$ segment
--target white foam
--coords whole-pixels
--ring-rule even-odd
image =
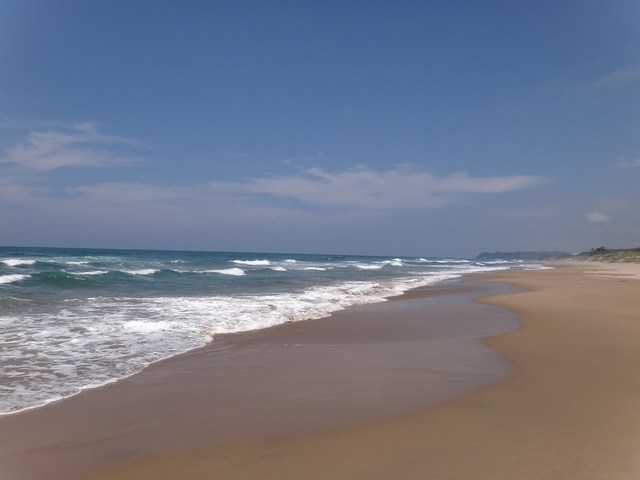
[[[36,260],[32,259],[3,259],[5,260],[0,260],[0,262],[1,262],[10,267],[13,267],[25,265],[32,265],[36,263]]]
[[[84,265],[89,263],[89,261],[67,261],[66,264],[71,265]]]
[[[271,264],[272,263],[268,260],[232,260],[231,262],[233,263],[245,265],[258,266],[267,266]]]
[[[6,382],[0,388],[0,412],[10,413],[30,408],[79,393],[84,389],[102,385],[138,372],[151,363],[206,344],[217,334],[259,329],[287,322],[319,318],[352,305],[382,301],[411,287],[434,282],[436,277],[403,283],[347,282],[331,286],[313,287],[301,291],[279,294],[212,297],[108,298],[69,299],[55,312],[49,311],[18,317],[0,317],[0,341],[6,348],[4,375]]]
[[[30,275],[14,274],[10,275],[4,275],[0,276],[0,284],[8,284],[18,282],[30,277]]]
[[[282,271],[287,271],[287,269],[283,267],[279,266],[274,266],[276,267],[270,267],[271,270],[275,271],[279,271],[284,272]]]
[[[379,265],[361,264],[356,264],[355,266],[360,269],[365,270],[377,270],[383,268],[383,265]]]
[[[242,276],[246,274],[245,271],[239,268],[227,268],[229,269],[213,270],[207,270],[202,272],[207,273],[216,273],[226,275],[238,276]]]
[[[75,275],[87,275],[91,276],[96,275],[101,275],[109,273],[107,272],[109,271],[101,270],[97,270],[93,271],[79,272],[74,272]]]
[[[151,332],[168,331],[174,329],[179,329],[179,325],[175,322],[163,321],[150,321],[132,320],[124,323],[123,328],[131,331],[147,333]]]
[[[286,261],[284,262],[293,263],[297,263],[297,260],[293,259],[287,259],[283,261]]]
[[[302,270],[319,271],[326,271],[327,269],[328,268],[320,267],[319,267],[310,266],[306,267]]]
[[[136,270],[126,270],[123,272],[133,275],[152,275],[159,271],[160,270],[154,269],[140,269]]]

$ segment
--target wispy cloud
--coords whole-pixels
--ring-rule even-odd
[[[615,167],[621,169],[625,168],[629,168],[640,167],[640,158],[632,159],[625,159],[627,158],[620,157],[617,162]]]
[[[592,223],[610,223],[611,221],[610,217],[603,213],[596,211],[594,211],[587,214],[585,218],[587,222]]]
[[[64,167],[85,166],[106,166],[119,165],[132,161],[124,155],[114,151],[114,147],[120,145],[132,145],[136,142],[121,137],[106,135],[98,132],[95,123],[79,123],[67,129],[36,131],[30,132],[23,143],[7,151],[5,155],[0,158],[0,163],[19,165],[30,169],[42,171],[50,171]]]
[[[457,195],[470,193],[487,194],[502,193],[521,189],[540,183],[543,179],[535,176],[471,177],[464,173],[457,173],[447,177],[438,177],[430,173],[409,165],[405,165],[384,171],[375,171],[362,167],[336,173],[331,173],[319,168],[307,168],[293,175],[253,179],[237,187],[248,193],[270,195],[276,197],[288,197],[312,205],[381,208],[418,208],[441,205]]]
[[[14,203],[23,203],[36,195],[36,188],[21,184],[20,179],[5,178],[0,180],[0,201],[4,201]]]
[[[603,88],[611,88],[624,86],[634,82],[640,79],[640,67],[636,68],[620,69],[612,72],[591,83],[588,87],[589,90],[595,90]]]

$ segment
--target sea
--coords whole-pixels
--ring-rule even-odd
[[[282,323],[318,319],[354,305],[382,302],[413,288],[435,284],[471,273],[544,268],[540,265],[506,261],[482,262],[466,259],[307,254],[87,249],[0,247],[0,414],[9,414],[36,407],[136,374],[152,363],[215,342],[215,335],[267,328]]]

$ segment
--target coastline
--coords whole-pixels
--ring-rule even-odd
[[[290,323],[266,329],[217,336],[211,344],[151,365],[139,374],[38,408],[0,417],[0,470],[13,480],[86,478],[91,472],[124,463],[206,448],[224,449],[304,435],[339,431],[415,411],[443,402],[509,375],[509,366],[498,353],[482,345],[477,339],[518,328],[514,313],[495,307],[475,304],[471,301],[478,296],[514,291],[506,284],[466,284],[459,281],[446,281],[436,285],[415,289],[385,302],[352,307],[322,319]]]
[[[350,424],[339,419],[333,426],[324,425],[336,410],[315,419],[327,428],[290,429],[275,435],[259,435],[223,445],[207,437],[191,444],[168,425],[160,429],[166,446],[145,451],[126,444],[137,434],[149,435],[159,425],[146,423],[138,416],[123,420],[129,429],[116,428],[119,438],[94,438],[94,445],[79,437],[52,445],[36,445],[21,453],[33,472],[68,465],[45,478],[106,480],[135,478],[141,480],[226,478],[233,479],[277,478],[282,479],[415,479],[422,478],[455,479],[597,479],[636,480],[640,471],[640,380],[636,372],[640,357],[637,341],[640,336],[640,281],[628,275],[599,276],[591,264],[564,264],[555,270],[522,271],[487,274],[458,285],[464,290],[494,286],[499,288],[473,304],[458,297],[450,303],[474,309],[464,312],[458,311],[450,318],[459,318],[484,307],[502,307],[490,312],[507,312],[508,322],[518,313],[520,328],[482,339],[500,361],[487,360],[487,371],[495,373],[506,357],[511,370],[473,387],[426,405],[398,409],[399,397],[387,397],[373,417]],[[402,350],[390,351],[390,358],[399,357],[418,336],[415,321],[399,329],[382,329],[362,339],[357,334],[344,345],[380,345],[379,339],[391,336],[402,343]],[[55,432],[55,407],[70,406],[72,401],[63,401],[31,417],[33,432],[45,425]],[[27,416],[20,414],[0,419],[0,426],[20,443]],[[396,318],[397,312],[386,308],[404,304],[402,299],[366,307],[370,315],[376,312],[383,319]],[[87,392],[96,411],[114,402],[106,389]],[[304,401],[300,412],[288,408],[265,429],[284,424],[289,416],[313,417]],[[159,384],[171,385],[181,374],[159,365],[154,374]],[[463,292],[449,293],[444,286],[426,299],[447,302]],[[314,324],[305,322],[281,327],[286,339]],[[316,331],[312,336],[331,345],[335,340],[333,327]],[[1,466],[9,466],[6,453],[16,448],[13,440],[3,441]],[[234,423],[234,428],[255,429],[244,412]],[[424,306],[408,297],[402,310],[424,312]],[[24,462],[19,476],[15,475],[10,480],[31,480]],[[411,370],[405,365],[390,371],[390,379]],[[379,363],[367,373],[358,370],[356,378],[371,377]],[[264,331],[275,341],[279,334],[277,328]],[[409,398],[417,398],[420,389],[408,389]],[[247,371],[245,380],[257,380],[256,372]],[[319,396],[317,404],[321,411],[328,397]],[[187,431],[196,432],[200,424],[187,424]],[[361,358],[375,358],[376,347]],[[202,412],[194,411],[193,421],[202,420]],[[456,377],[444,368],[444,379]],[[359,321],[374,321],[365,314]],[[106,448],[112,440],[118,449]],[[442,313],[453,305],[441,305]],[[225,347],[232,351],[234,339]],[[15,455],[12,466],[19,470]],[[104,422],[114,421],[107,413]],[[142,380],[144,372],[131,382]],[[146,409],[138,404],[138,414]],[[69,423],[69,418],[57,422]]]

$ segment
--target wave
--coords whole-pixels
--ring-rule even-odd
[[[283,267],[279,266],[274,266],[276,267],[270,267],[270,270],[283,272],[287,271],[287,269]]]
[[[32,275],[32,277],[37,279],[44,283],[57,287],[62,287],[67,288],[77,286],[85,286],[88,280],[86,279],[64,271],[59,271],[55,272],[42,272]]]
[[[377,270],[383,268],[383,265],[360,264],[356,264],[355,266],[360,269],[365,270]]]
[[[74,275],[86,275],[90,276],[107,274],[110,272],[103,270],[94,270],[96,271],[77,272],[74,273]]]
[[[26,279],[30,277],[30,275],[14,274],[10,275],[1,275],[0,278],[0,284],[7,284],[19,282]]]
[[[132,275],[152,275],[160,271],[156,269],[139,269],[137,270],[125,270],[122,272]]]
[[[242,276],[246,275],[245,271],[239,268],[227,268],[229,269],[211,270],[205,270],[200,272],[205,273],[216,273],[226,275],[238,276]]]
[[[0,263],[4,263],[6,265],[10,267],[13,267],[27,265],[33,265],[37,262],[36,261],[35,259],[3,259],[5,260],[0,260]]]
[[[402,259],[398,258],[395,258],[395,259],[384,261],[383,263],[388,265],[401,267],[403,266]]]
[[[325,271],[329,269],[324,267],[319,267],[309,266],[308,267],[304,267],[303,270],[316,271]]]
[[[261,266],[267,266],[272,264],[269,260],[231,260],[231,263],[242,264],[242,265]]]

